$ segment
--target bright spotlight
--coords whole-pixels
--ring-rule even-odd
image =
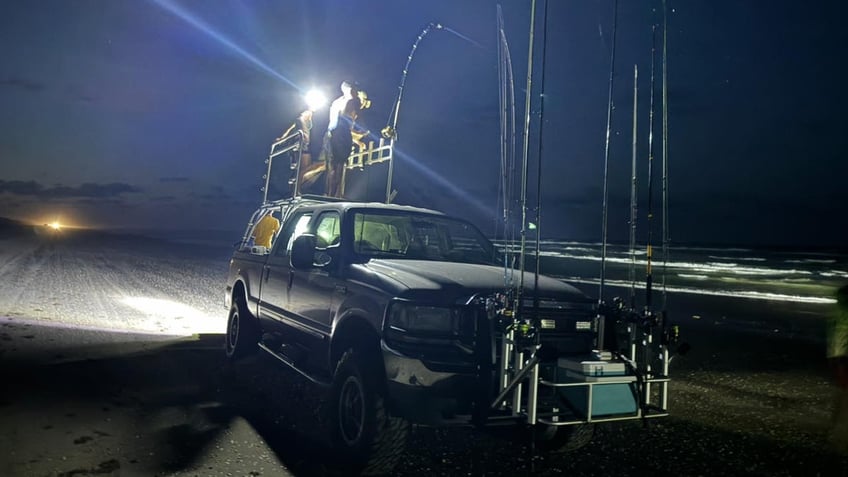
[[[306,93],[304,97],[306,103],[308,108],[309,109],[314,111],[319,109],[326,104],[326,97],[321,91],[313,89]]]
[[[60,230],[62,226],[58,221],[55,221],[48,224],[49,227],[54,230]]]

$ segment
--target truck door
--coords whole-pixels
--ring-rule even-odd
[[[337,246],[339,234],[339,214],[335,211],[326,211],[313,219],[308,212],[292,217],[281,232],[278,241],[278,246],[273,252],[266,265],[266,274],[263,286],[263,307],[268,317],[277,322],[274,327],[281,333],[284,341],[301,343],[309,349],[317,351],[326,349],[331,326],[330,307],[335,281],[329,271],[332,267],[323,268],[319,267],[309,270],[294,270],[290,265],[290,256],[291,244],[297,236],[308,231],[317,235],[320,247]],[[323,352],[311,353],[311,357],[321,357]]]
[[[323,265],[307,270],[295,270],[291,275],[289,295],[289,303],[290,309],[304,325],[314,328],[327,337],[330,333],[331,324],[330,307],[335,288],[337,264],[329,262]],[[340,214],[336,211],[326,211],[319,214],[312,222],[309,228],[310,233],[316,234],[317,248],[321,249],[338,248],[340,236]],[[315,262],[320,263],[328,260],[330,254],[319,250],[316,254]]]
[[[277,333],[286,334],[287,329],[298,324],[293,321],[289,300],[291,272],[289,257],[292,241],[298,236],[308,230],[307,226],[312,217],[311,210],[296,213],[286,221],[281,229],[262,271],[259,314],[265,328]]]

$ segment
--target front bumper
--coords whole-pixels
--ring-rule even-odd
[[[475,400],[480,392],[480,381],[475,371],[475,367],[472,363],[443,365],[435,361],[409,356],[391,348],[383,341],[381,345],[387,380],[388,405],[391,413],[419,424],[442,425],[453,423],[469,423]]]

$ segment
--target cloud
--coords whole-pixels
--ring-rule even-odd
[[[109,183],[105,184],[85,183],[75,187],[66,186],[59,184],[48,188],[35,181],[0,181],[0,193],[8,193],[16,195],[31,196],[45,199],[68,198],[110,198],[117,197],[125,193],[141,192],[140,188],[124,183]]]
[[[231,195],[227,193],[223,187],[215,185],[210,187],[207,192],[190,192],[188,195],[193,198],[200,200],[216,202],[217,201],[226,200],[228,201],[234,198]]]
[[[6,181],[0,180],[0,193],[8,192],[9,193],[19,195],[38,195],[43,190],[43,186],[34,181]]]
[[[10,77],[0,81],[0,87],[9,87],[35,93],[40,92],[46,89],[46,84],[33,80],[15,77]]]
[[[176,197],[172,195],[166,195],[164,196],[160,196],[154,197],[149,200],[152,202],[174,202],[176,201]]]

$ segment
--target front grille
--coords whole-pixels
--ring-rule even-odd
[[[532,316],[537,317],[541,326],[540,333],[540,339],[543,347],[556,350],[558,356],[584,354],[589,352],[595,347],[595,321],[596,315],[593,305],[576,304],[571,306],[564,306],[553,309],[544,309]]]

